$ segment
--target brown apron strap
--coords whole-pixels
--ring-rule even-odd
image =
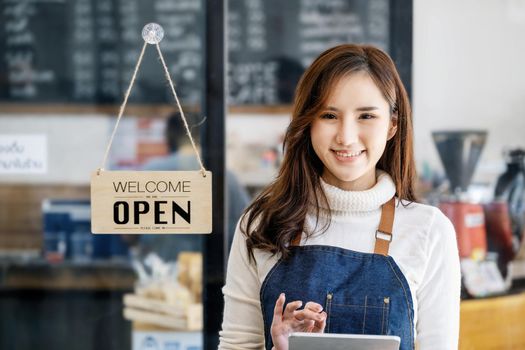
[[[375,244],[374,253],[386,256],[388,256],[388,252],[390,243],[392,239],[392,229],[394,220],[395,206],[395,197],[392,197],[389,201],[382,206],[382,209],[380,223],[377,231],[376,232],[376,240]]]
[[[383,255],[388,256],[389,246],[392,239],[392,229],[394,220],[395,204],[395,197],[392,197],[389,201],[385,203],[382,207],[381,217],[379,226],[376,232],[376,241],[374,251],[375,254],[379,254]],[[291,243],[292,246],[299,246],[302,236],[302,232],[299,232],[294,238]]]

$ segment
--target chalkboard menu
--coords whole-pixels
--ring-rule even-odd
[[[253,104],[275,104],[292,101],[295,87],[303,71],[324,50],[341,43],[366,43],[373,44],[387,51],[389,47],[389,0],[295,0],[291,1],[271,0],[230,0],[229,17],[229,90],[230,104],[236,105]]]
[[[129,82],[143,42],[139,32],[146,23],[157,22],[165,28],[165,34],[161,47],[183,104],[200,104],[204,83],[205,37],[204,0],[0,0],[0,100],[12,102],[119,103]],[[371,43],[389,52],[391,27],[391,0],[228,0],[228,58],[229,105],[273,105],[290,103],[297,81],[304,70],[319,53],[332,46],[342,43]],[[130,99],[131,103],[153,103],[172,102],[155,49],[151,46],[147,51]]]
[[[149,22],[160,22],[166,32],[162,44],[162,50],[177,87],[177,92],[186,104],[195,104],[199,102],[203,83],[203,71],[204,13],[202,0],[37,0],[0,0],[0,51],[3,57],[0,62],[0,99],[12,101],[120,103],[129,83],[143,43],[141,36],[142,27]],[[172,101],[155,48],[152,46],[147,50],[129,102],[154,103]]]

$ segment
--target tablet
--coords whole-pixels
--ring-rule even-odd
[[[289,350],[317,350],[321,349],[340,350],[399,350],[400,344],[400,337],[396,336],[371,335],[351,334],[308,333],[301,333],[297,332],[290,335],[289,340]]]

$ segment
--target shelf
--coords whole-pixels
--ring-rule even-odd
[[[51,264],[43,260],[39,259],[30,261],[16,261],[8,260],[0,261],[0,290],[24,289],[53,290],[132,290],[136,279],[135,274],[130,264],[126,261],[117,261],[103,260],[80,263],[66,261],[61,263]]]
[[[119,105],[113,104],[100,104],[94,103],[90,104],[56,103],[24,103],[0,102],[2,109],[1,114],[26,114],[51,115],[58,116],[62,114],[72,115],[71,114],[87,115],[91,114],[114,115],[118,115],[119,109]],[[293,105],[276,105],[272,106],[262,105],[248,105],[246,106],[231,106],[227,107],[228,114],[257,115],[280,115],[285,114],[292,115]],[[167,116],[177,110],[176,104],[167,104],[127,104],[124,115],[141,117],[158,116]],[[191,112],[198,113],[200,110],[199,106],[192,106],[186,105],[182,107],[185,112]]]
[[[57,116],[64,115],[91,115],[95,114],[108,115],[118,115],[119,109],[119,105],[107,104],[76,104],[40,103],[29,103],[25,104],[17,103],[9,103],[1,102],[2,110],[2,114],[26,114],[49,115]],[[124,114],[128,116],[146,117],[151,116],[166,116],[175,111],[177,107],[175,105],[163,104],[153,104],[149,105],[143,104],[130,104],[126,106]],[[198,112],[197,106],[183,106],[183,110],[189,112]]]
[[[231,114],[247,114],[245,115],[255,114],[259,115],[264,114],[269,115],[280,114],[278,115],[286,114],[291,115],[293,111],[293,107],[290,103],[290,105],[275,105],[271,106],[263,105],[258,105],[236,106],[232,106],[228,107],[228,113]]]

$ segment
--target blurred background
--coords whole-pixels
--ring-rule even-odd
[[[0,349],[216,349],[222,306],[220,287],[224,282],[224,266],[235,223],[250,200],[274,178],[282,158],[282,140],[291,115],[294,88],[305,68],[324,50],[340,43],[368,43],[379,47],[392,55],[411,98],[415,130],[415,154],[419,174],[418,192],[423,202],[439,206],[453,222],[457,232],[463,275],[460,349],[525,349],[524,243],[525,203],[525,66],[525,2],[521,0],[227,0],[0,0]],[[161,24],[166,34],[160,45],[190,125],[209,170],[215,171],[214,230],[213,235],[92,235],[90,224],[90,174],[99,168],[142,45],[141,28],[152,21]],[[180,120],[154,46],[148,47],[109,155],[107,170],[198,170],[198,163],[181,130]]]

